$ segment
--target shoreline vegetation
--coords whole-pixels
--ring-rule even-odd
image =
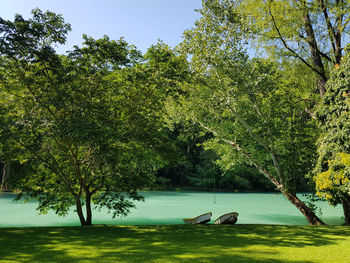
[[[350,239],[350,226],[303,226],[281,225],[238,225],[233,226],[219,225],[176,225],[130,226],[96,225],[85,227],[54,227],[0,228],[0,246],[2,250],[0,257],[0,263],[15,262],[135,262],[141,261],[146,262],[277,262],[290,263],[295,262],[350,262],[350,257],[348,250]]]
[[[140,192],[150,192],[154,191],[165,192],[199,192],[218,193],[248,193],[246,194],[253,193],[273,193],[280,194],[280,192],[278,191],[270,190],[272,191],[252,190],[243,190],[217,189],[207,189],[191,187],[179,187],[173,186],[175,187],[163,188],[162,187],[146,188],[139,191]],[[21,192],[20,190],[14,189],[9,189],[7,190],[0,190],[0,194],[3,193],[12,193],[17,194]],[[304,192],[297,192],[297,194],[310,194],[312,193]]]

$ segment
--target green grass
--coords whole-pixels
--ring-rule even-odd
[[[350,262],[350,227],[340,226],[324,226],[320,227],[300,226],[254,225],[167,225],[165,226],[103,226],[81,227],[53,227],[31,228],[0,228],[0,262],[65,262],[69,263],[80,262],[186,262],[259,262],[280,263],[303,262],[309,263],[332,262]]]

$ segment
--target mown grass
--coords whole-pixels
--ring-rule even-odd
[[[324,226],[320,227],[298,226],[254,225],[166,225],[164,226],[103,226],[81,227],[52,227],[30,228],[0,228],[0,262],[66,262],[70,263],[77,262],[190,262],[268,262],[273,263],[310,262],[350,262],[350,227],[340,226]]]

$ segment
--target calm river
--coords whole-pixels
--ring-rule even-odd
[[[162,224],[183,224],[182,218],[193,217],[203,213],[211,211],[213,213],[212,222],[220,215],[228,212],[235,211],[239,213],[237,224],[282,224],[307,225],[307,221],[298,210],[285,199],[281,194],[265,193],[223,193],[195,192],[176,192],[166,191],[162,192],[144,192],[145,201],[136,203],[137,208],[132,210],[128,217],[112,219],[111,215],[104,211],[94,211],[93,218],[93,224],[139,225]],[[59,217],[51,212],[45,215],[39,215],[35,209],[38,204],[34,201],[23,203],[22,201],[16,202],[12,202],[14,194],[8,193],[0,193],[0,227],[25,226],[48,226],[79,225],[79,221],[77,216],[73,211],[65,217]],[[336,207],[331,207],[326,203],[322,202],[317,204],[322,210],[321,218],[328,224],[342,224],[342,210],[340,206]]]

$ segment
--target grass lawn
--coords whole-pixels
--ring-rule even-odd
[[[161,226],[103,226],[81,227],[51,227],[29,228],[0,228],[0,262],[65,262],[69,263],[78,262],[190,262],[267,262],[271,263],[310,262],[337,262],[335,263],[350,262],[350,227],[340,226],[324,226],[320,227],[300,226],[253,225],[165,225]]]

